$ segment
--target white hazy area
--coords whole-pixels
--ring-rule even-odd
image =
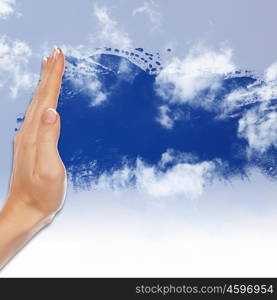
[[[69,190],[70,197],[62,211],[51,225],[40,233],[2,270],[1,277],[28,277],[51,276],[80,277],[84,276],[97,277],[162,276],[173,277],[177,276],[186,277],[216,276],[237,277],[243,276],[252,277],[275,277],[277,268],[276,253],[277,249],[276,232],[277,225],[276,184],[255,171],[247,182],[239,180],[230,183],[216,183],[216,187],[208,187],[199,199],[186,202],[152,202],[147,199],[140,199],[141,195],[127,190],[117,191],[113,193],[100,191],[77,193]]]

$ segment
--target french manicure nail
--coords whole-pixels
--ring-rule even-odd
[[[56,59],[60,53],[60,50],[55,46],[54,45],[53,54],[54,59]]]
[[[51,108],[50,108],[46,110],[43,115],[43,121],[47,124],[54,124],[57,118],[57,113],[55,109]]]
[[[44,57],[43,60],[43,65],[44,67],[47,62],[48,58],[48,57]]]
[[[47,62],[47,58],[45,57],[43,57],[42,64],[42,68],[44,68]]]

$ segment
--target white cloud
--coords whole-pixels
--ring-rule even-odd
[[[15,12],[15,8],[16,1],[14,0],[0,0],[0,18],[6,19],[7,17]]]
[[[244,107],[247,105],[254,105],[256,106],[249,110],[239,119],[238,135],[244,138],[248,141],[250,154],[252,151],[265,152],[271,145],[277,147],[277,106],[272,101],[273,99],[277,99],[277,63],[274,63],[265,70],[263,79],[259,79],[253,84],[251,84],[245,88],[238,89],[231,93],[224,99],[222,107],[223,109],[222,117],[226,117],[237,109]]]
[[[157,166],[152,166],[148,165],[138,158],[134,168],[125,165],[122,169],[114,171],[110,174],[104,173],[99,177],[93,185],[95,189],[113,189],[117,190],[124,189],[128,189],[132,188],[153,199],[173,199],[180,198],[184,200],[189,198],[189,200],[198,198],[203,192],[204,186],[213,179],[215,172],[215,163],[210,161],[198,162],[200,163],[194,162],[194,157],[186,154],[177,154],[169,150],[163,154],[161,160]],[[169,166],[170,162],[173,166]]]
[[[204,162],[195,164],[185,163],[180,163],[165,171],[157,171],[155,167],[148,167],[141,163],[138,166],[138,172],[137,176],[138,180],[137,184],[138,188],[155,198],[161,198],[181,197],[184,199],[194,199],[199,197],[203,193],[203,189],[206,183],[206,181],[209,175],[213,170],[214,166],[212,162]]]
[[[223,49],[217,52],[212,51],[198,47],[192,50],[185,59],[181,60],[178,58],[173,58],[171,62],[169,62],[156,78],[156,87],[157,93],[170,102],[174,103],[190,103],[191,105],[209,107],[212,103],[213,98],[206,97],[203,99],[200,97],[196,98],[203,90],[208,89],[213,90],[220,87],[222,76],[235,70],[235,67],[232,62],[232,51],[229,49]]]
[[[158,75],[156,79],[156,92],[165,99],[169,105],[173,103],[188,103],[192,106],[198,107],[202,107],[208,110],[215,108],[214,102],[213,91],[221,87],[221,82],[225,75],[234,71],[235,67],[232,62],[232,51],[229,49],[224,49],[218,52],[214,52],[199,48],[194,48],[184,60],[174,58]],[[248,140],[250,153],[253,150],[263,153],[272,145],[277,146],[277,119],[276,104],[272,104],[272,100],[277,98],[277,63],[274,63],[264,71],[264,80],[260,79],[244,88],[240,88],[227,95],[222,101],[220,107],[216,107],[219,113],[219,117],[225,118],[231,115],[237,110],[251,104],[256,106],[245,113],[239,121],[238,135]],[[157,121],[166,128],[171,129],[176,119],[172,116],[171,107],[167,105],[162,105],[159,109],[159,114]],[[201,96],[201,92],[207,89],[210,91]]]
[[[35,86],[37,84],[38,76],[28,71],[27,68],[30,58],[32,54],[32,50],[25,42],[17,40],[13,41],[7,37],[5,36],[0,38],[0,87],[8,86],[10,90],[10,94],[12,98],[17,98],[18,90],[22,88],[24,89],[28,89]]]
[[[78,53],[76,60],[74,64],[67,62],[67,71],[64,75],[66,79],[71,81],[75,85],[74,91],[68,91],[68,93],[74,94],[78,92],[83,92],[91,97],[91,106],[97,106],[103,104],[107,99],[107,93],[104,92],[102,85],[98,78],[98,74],[97,67],[106,68],[97,62],[97,61],[85,56],[86,57],[82,57],[82,54]],[[71,49],[67,47],[67,53],[71,55]]]
[[[255,150],[260,152],[264,152],[272,145],[277,147],[277,111],[267,111],[267,109],[264,110],[260,107],[249,110],[244,115],[239,121],[239,125],[238,132],[239,136],[246,138],[248,140],[250,151]]]
[[[163,105],[159,107],[159,113],[157,118],[156,119],[161,125],[168,129],[172,129],[174,125],[174,122],[178,120],[184,119],[184,115],[182,111],[177,110],[173,110],[166,105]]]
[[[128,34],[120,27],[117,21],[113,19],[110,15],[107,7],[100,7],[96,5],[94,7],[94,15],[97,19],[100,27],[100,31],[98,35],[91,37],[92,42],[97,44],[97,46],[105,46],[118,47],[126,49],[130,48],[132,45],[131,39],[130,39]]]
[[[159,107],[159,115],[157,119],[158,122],[163,126],[168,129],[171,129],[173,127],[174,123],[174,122],[171,117],[170,117],[168,113],[170,110],[170,108],[168,106],[164,105]]]
[[[157,7],[153,1],[146,1],[148,2],[144,2],[143,5],[133,10],[132,14],[134,16],[138,14],[147,14],[151,22],[154,26],[152,29],[153,30],[157,29],[161,26],[162,20],[162,15],[157,9]]]
[[[258,78],[253,84],[249,84],[246,88],[239,88],[227,95],[222,103],[223,117],[230,113],[239,108],[250,104],[254,104],[254,103],[263,105],[264,109],[268,105],[271,100],[277,98],[277,63],[274,63],[265,70],[263,78]]]
[[[267,82],[268,82],[272,81],[277,80],[277,62],[274,63],[270,66],[269,66],[265,72],[265,78]]]
[[[258,82],[248,86],[247,88],[238,89],[227,95],[222,103],[222,109],[223,117],[230,113],[239,108],[247,105],[256,103],[265,106],[273,99],[277,99],[277,84],[272,81],[261,83],[258,79]]]
[[[99,80],[96,80],[92,81],[87,84],[87,88],[89,93],[92,93],[93,97],[91,105],[94,106],[100,105],[101,104],[107,100],[107,95],[101,91],[102,86]]]

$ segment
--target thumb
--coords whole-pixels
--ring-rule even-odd
[[[42,168],[45,172],[45,169],[55,171],[60,164],[56,164],[61,160],[58,154],[57,146],[60,133],[60,117],[54,108],[50,108],[43,112],[41,119],[41,123],[39,127],[37,143],[37,159],[38,167],[41,171]]]

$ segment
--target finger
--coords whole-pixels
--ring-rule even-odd
[[[39,83],[38,87],[40,86],[43,81],[45,81],[46,73],[45,71],[47,66],[49,57],[44,57],[41,65],[41,70]]]
[[[56,108],[61,85],[62,78],[64,70],[64,56],[62,50],[58,48],[54,48],[53,52],[51,57],[48,57],[47,62],[44,66],[43,75],[43,79],[40,84],[34,95],[33,100],[30,106],[30,108],[26,116],[26,122],[29,119],[27,118],[40,120],[41,116],[37,114],[41,112],[48,107]]]
[[[59,48],[54,48],[53,54],[49,60],[48,68],[46,79],[42,81],[40,86],[38,90],[37,91],[38,98],[41,98],[38,96],[45,96],[45,98],[44,102],[46,106],[56,108],[61,85],[65,62],[64,61],[64,55],[61,49]],[[40,101],[39,104],[41,104]]]
[[[43,113],[40,124],[37,141],[37,151],[36,158],[37,156],[36,167],[36,171],[39,175],[46,176],[56,175],[58,169],[59,172],[59,167],[61,163],[57,148],[58,141],[60,133],[60,118],[57,112],[54,109],[50,108]]]
[[[45,84],[51,72],[50,72],[52,69],[53,60],[53,56],[55,48],[53,49],[52,55],[44,58],[41,65],[41,71],[39,83],[37,88],[33,95],[31,102],[29,106],[25,115],[25,121],[22,126],[21,129],[24,127],[28,127],[26,125],[29,121],[31,118],[34,112],[36,105],[37,107],[39,97],[37,97],[39,92],[40,91],[42,86],[45,86]]]
[[[22,128],[24,130],[29,131],[30,139],[32,135],[35,140],[43,111],[44,112],[48,107],[56,108],[61,86],[62,78],[64,70],[64,55],[60,49],[56,48],[53,52],[52,56],[47,58],[47,61],[43,65],[43,69],[41,77],[41,81],[38,88],[35,93],[33,97],[32,102],[27,112]]]

